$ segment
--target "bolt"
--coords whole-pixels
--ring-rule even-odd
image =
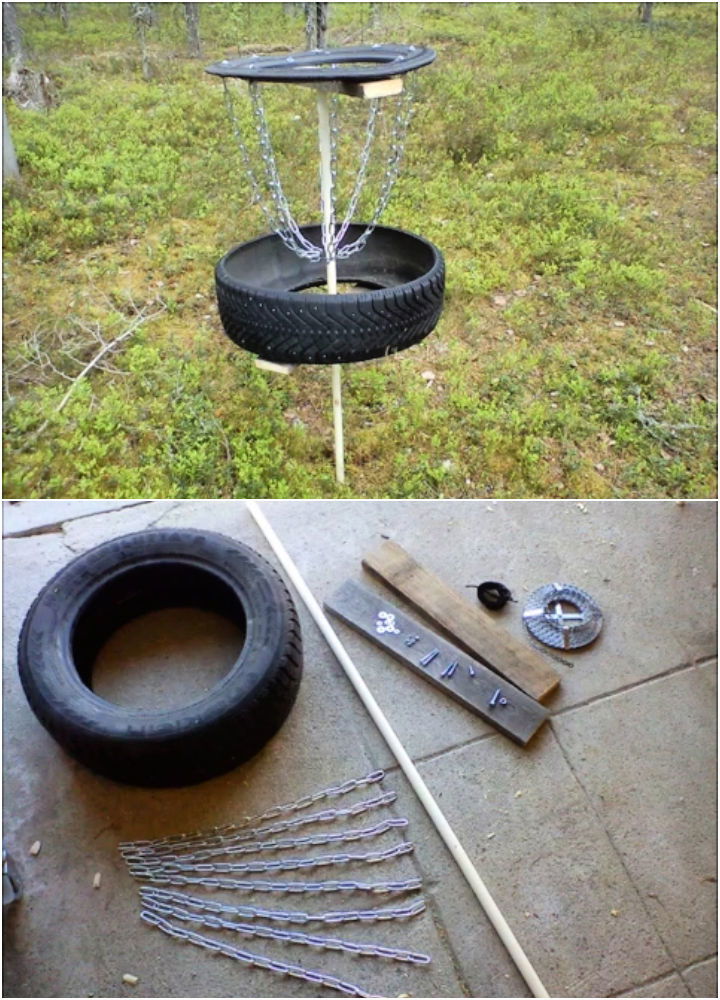
[[[501,694],[501,689],[496,689],[488,703],[489,707],[494,708],[496,704],[497,704]]]
[[[469,675],[472,679],[476,676],[476,672],[472,665],[468,665],[468,669]]]
[[[431,662],[439,655],[439,649],[434,649],[423,657],[418,663],[422,666],[427,666]]]

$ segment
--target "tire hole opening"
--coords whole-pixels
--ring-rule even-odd
[[[81,679],[97,696],[122,707],[151,712],[179,709],[203,699],[226,676],[238,658],[245,642],[246,620],[242,604],[230,586],[213,573],[174,560],[122,572],[104,584],[82,608],[72,629],[71,643],[73,659]]]

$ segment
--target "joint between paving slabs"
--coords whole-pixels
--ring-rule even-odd
[[[128,503],[123,506],[103,511],[92,511],[72,517],[67,517],[59,521],[11,532],[3,533],[3,539],[18,539],[45,534],[64,533],[66,524],[92,517],[99,517],[115,513],[120,510],[127,509],[153,502],[149,500],[138,500],[133,503]]]
[[[669,668],[652,676],[628,683],[611,691],[596,695],[577,703],[559,708],[551,713],[551,719],[556,716],[565,715],[572,712],[634,690],[644,685],[663,680],[672,675],[707,665],[716,661],[717,656],[708,654]]]
[[[684,967],[679,973],[681,979],[691,996],[696,996],[690,984],[686,979],[685,976],[688,972],[705,963],[714,959],[717,960],[717,951],[709,956],[693,962],[689,965]]]
[[[466,980],[462,969],[462,964],[456,952],[439,911],[439,905],[434,893],[435,887],[439,884],[437,879],[429,872],[423,868],[417,851],[413,851],[408,860],[415,870],[417,875],[421,878],[426,906],[426,911],[433,923],[439,943],[445,949],[450,960],[451,966],[463,996],[470,998],[475,995]],[[382,768],[387,778],[404,778],[403,772],[397,762]],[[400,816],[402,812],[398,800],[388,807],[394,815]],[[373,760],[372,752],[366,747],[370,760]],[[373,768],[381,766],[374,761]]]
[[[549,727],[553,737],[573,777],[577,783],[587,803],[604,834],[613,852],[618,859],[622,868],[644,911],[651,926],[655,932],[671,967],[663,976],[670,974],[674,971],[681,976],[681,970],[655,921],[643,894],[634,879],[626,864],[621,852],[616,845],[612,836],[580,777],[573,766],[572,762],[564,747],[551,718],[549,722]],[[628,987],[633,990],[635,985]]]

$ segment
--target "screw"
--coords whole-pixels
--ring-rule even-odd
[[[439,655],[439,649],[434,649],[423,657],[418,663],[422,666],[426,666]]]
[[[452,661],[439,676],[446,677],[449,679],[452,677],[458,665],[458,661]]]
[[[472,665],[468,665],[469,676],[473,679],[476,675],[476,672]]]
[[[497,705],[503,706],[507,704],[507,698],[501,695],[501,689],[496,689],[488,703],[489,707],[493,708]]]
[[[418,642],[420,637],[416,635],[410,635],[404,640],[404,644],[409,647],[413,646],[414,644]]]

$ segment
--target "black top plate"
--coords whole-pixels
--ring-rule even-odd
[[[231,77],[256,81],[295,83],[342,81],[359,83],[401,75],[431,63],[435,58],[435,51],[426,47],[388,44],[302,51],[285,56],[280,55],[256,56],[217,62],[207,67],[205,72],[223,77]]]

